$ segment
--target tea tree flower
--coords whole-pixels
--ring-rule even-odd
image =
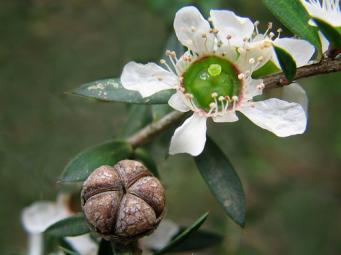
[[[341,27],[341,14],[340,9],[339,0],[321,0],[323,1],[317,0],[301,0],[302,4],[304,5],[306,9],[312,17],[320,19],[326,22],[335,27]]]
[[[44,245],[43,241],[43,232],[51,225],[59,221],[72,215],[73,214],[69,209],[66,203],[67,195],[63,194],[60,194],[56,202],[48,201],[38,201],[27,207],[23,209],[21,217],[22,224],[26,231],[29,235],[29,245],[27,255],[42,255],[46,253],[43,249]],[[88,234],[74,237],[66,237],[66,241],[82,255],[93,255],[97,254],[97,247],[95,243]]]
[[[124,67],[121,77],[122,84],[126,89],[137,90],[144,98],[163,90],[170,89],[176,89],[176,93],[169,99],[169,105],[176,110],[183,112],[192,111],[193,115],[186,120],[175,132],[172,138],[169,153],[188,153],[194,156],[199,155],[203,150],[206,139],[206,123],[208,118],[212,118],[214,122],[234,122],[238,120],[237,111],[242,113],[257,125],[272,132],[278,136],[283,137],[303,133],[306,127],[306,114],[300,105],[296,103],[291,103],[274,98],[262,101],[253,101],[254,97],[262,94],[264,85],[261,79],[252,79],[252,73],[273,58],[273,42],[268,32],[262,35],[258,33],[257,26],[247,18],[239,17],[230,11],[212,10],[208,21],[204,19],[198,10],[194,7],[184,7],[176,13],[174,24],[175,32],[179,40],[188,50],[184,55],[178,58],[174,52],[167,51],[171,65],[164,60],[160,62],[165,68],[151,62],[146,65],[130,62]]]

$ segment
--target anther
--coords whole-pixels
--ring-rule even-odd
[[[194,32],[196,31],[196,28],[193,26],[191,26],[191,31]]]
[[[214,98],[218,97],[218,93],[217,92],[213,92],[211,95],[212,98]]]
[[[167,62],[163,59],[161,59],[160,62],[160,64],[165,64]]]
[[[240,73],[239,75],[238,73],[238,78],[239,80],[243,80],[245,78],[245,74],[244,73]]]
[[[217,99],[220,101],[224,101],[225,99],[225,97],[223,96],[221,96]]]
[[[228,34],[226,37],[227,40],[230,40],[232,37],[232,35]]]
[[[209,104],[210,109],[212,109],[216,108],[216,104],[212,102],[212,103]]]
[[[254,64],[255,63],[255,59],[254,58],[250,58],[249,61],[250,64]]]
[[[239,98],[238,97],[238,96],[234,95],[232,98],[232,101],[236,102],[236,100],[237,102]]]
[[[264,59],[264,57],[263,56],[259,56],[257,59],[258,62],[262,62]]]

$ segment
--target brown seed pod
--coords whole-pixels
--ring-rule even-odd
[[[144,165],[137,161],[131,160],[122,160],[113,167],[105,165],[98,168],[92,173],[84,183],[81,192],[82,208],[86,218],[90,227],[104,238],[108,240],[115,240],[127,243],[150,233],[158,226],[164,214],[165,204],[165,198],[164,189],[158,179],[154,177]]]

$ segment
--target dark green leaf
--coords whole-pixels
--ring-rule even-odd
[[[79,255],[81,254],[75,251],[73,251],[63,247],[60,247],[60,248],[64,253],[66,255]]]
[[[313,18],[313,19],[320,29],[321,31],[325,36],[331,44],[332,48],[340,48],[341,46],[341,32],[336,28],[326,22],[322,20],[317,18]]]
[[[195,251],[211,247],[220,244],[223,240],[223,236],[213,233],[206,231],[198,230],[198,231],[192,234],[190,238],[186,240],[182,243],[177,244],[172,250],[172,252],[182,252]],[[181,232],[185,230],[185,228],[181,228]]]
[[[164,104],[165,105],[152,105],[152,115],[153,121],[157,121],[159,120],[167,114],[174,110],[168,105]]]
[[[245,224],[245,198],[242,186],[240,180],[231,163],[218,146],[208,137],[203,153],[197,157],[195,159],[196,164],[208,186],[215,197],[223,207],[228,215],[238,224],[243,227]]]
[[[133,158],[142,162],[153,174],[155,176],[159,178],[159,175],[157,167],[155,162],[149,152],[141,148],[139,148],[134,151],[134,153]]]
[[[275,46],[274,45],[274,49],[276,54],[282,70],[289,82],[293,81],[294,77],[295,78],[297,66],[296,67],[296,63],[292,56],[285,50],[279,47]]]
[[[111,142],[107,142],[87,149],[83,151],[70,161],[65,168],[60,181],[63,182],[79,182],[83,181],[97,168],[102,165],[113,165],[119,161],[129,157],[132,152],[132,148],[128,143],[122,142],[113,141]]]
[[[150,106],[140,105],[132,105],[129,110],[129,115],[127,120],[126,123],[123,128],[123,132],[122,137],[127,137],[131,135],[139,130],[152,121],[152,116]],[[162,106],[160,105],[154,105],[157,106]]]
[[[159,92],[149,97],[144,98],[136,91],[124,89],[119,79],[105,79],[92,82],[85,84],[74,90],[69,93],[75,95],[87,97],[109,102],[120,102],[136,104],[167,104],[169,99],[172,94],[174,94],[174,90],[168,90]]]
[[[279,72],[280,70],[274,63],[274,62],[270,60],[263,66],[259,69],[254,72],[253,71],[252,78],[254,78],[255,79]]]
[[[203,215],[190,226],[183,231],[176,237],[172,240],[171,239],[170,243],[160,250],[154,253],[154,255],[159,255],[164,254],[168,252],[172,252],[177,246],[183,243],[187,239],[192,237],[192,233],[193,235],[201,226],[204,223],[208,216],[208,212]]]
[[[269,9],[279,21],[280,21],[291,31],[295,34],[312,43],[316,48],[321,53],[321,43],[318,35],[317,30],[308,24],[310,17],[306,10],[299,0],[263,0],[263,2]]]
[[[110,242],[103,239],[101,239],[99,246],[98,255],[113,255],[112,250],[111,244]]]
[[[57,222],[52,225],[46,229],[45,233],[48,235],[57,236],[55,237],[75,236],[82,235],[87,233],[91,231],[90,230],[83,215],[84,214],[78,214],[67,218]]]

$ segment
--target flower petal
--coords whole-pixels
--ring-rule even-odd
[[[97,254],[98,248],[95,242],[91,237],[90,234],[86,234],[84,235],[77,236],[71,237],[67,237],[65,238],[68,243],[77,251],[81,254],[84,255],[92,255]]]
[[[207,128],[206,123],[207,118],[196,113],[195,113],[185,121],[181,126],[176,129],[171,141],[169,152],[172,155],[180,153],[187,153],[193,156],[197,156],[203,151],[206,140],[206,132]]]
[[[223,114],[224,115],[212,117],[213,121],[217,123],[228,122],[235,122],[239,120],[239,119],[236,114],[235,111],[228,111]]]
[[[178,92],[172,95],[168,102],[169,105],[174,109],[181,112],[186,112],[190,110],[189,103],[185,96],[180,92],[178,90]]]
[[[34,203],[30,206],[26,208],[22,211],[21,220],[22,218],[22,223],[27,232],[34,234],[38,234],[44,232],[46,229],[48,227],[54,223],[70,215],[65,208],[61,205],[57,203],[45,201],[40,201]]]
[[[198,9],[192,6],[187,6],[189,7],[184,7],[177,11],[174,21],[174,26],[175,32],[180,42],[191,50],[197,53],[202,53],[213,50],[214,40],[213,34],[209,32],[210,28],[210,25],[208,21],[204,19]],[[205,35],[205,37],[202,36]]]
[[[252,71],[252,72],[260,68],[265,64],[272,58],[273,54],[273,45],[271,41],[267,39],[262,39],[264,40],[259,40],[251,43],[248,45],[247,50],[242,51],[237,59],[233,61],[236,65],[239,71],[243,72],[248,71]]]
[[[285,137],[298,134],[302,134],[306,128],[307,120],[306,115],[303,109],[300,104],[286,102],[275,98],[266,100],[252,103],[239,108],[240,113],[241,112],[254,123],[260,127],[269,131],[280,137]]]
[[[210,10],[210,16],[212,20],[213,25],[218,31],[218,36],[221,41],[225,43],[229,43],[233,46],[240,46],[244,44],[243,39],[251,37],[254,30],[254,25],[250,19],[242,17],[237,16],[234,12],[225,10]],[[227,40],[227,35],[231,36],[231,40]]]
[[[286,101],[289,102],[297,103],[301,105],[307,116],[308,104],[308,99],[307,95],[305,91],[300,85],[296,83],[293,83],[289,85],[281,88],[279,89],[282,90],[282,94],[281,99]]]
[[[279,47],[287,51],[294,59],[298,68],[299,67],[309,64],[308,63],[312,57],[315,51],[314,46],[312,45],[308,42],[304,40],[291,38],[278,38],[274,40],[274,44]],[[280,67],[276,54],[274,54],[274,61],[277,66]]]
[[[246,79],[244,83],[244,87],[242,92],[243,94],[243,100],[247,101],[250,100],[254,97],[260,95],[262,95],[263,91],[263,80],[261,79]]]
[[[139,92],[143,97],[147,97],[160,91],[175,88],[178,83],[178,79],[176,75],[162,68],[154,63],[149,63],[144,65],[134,62],[130,62],[125,65],[121,77],[122,86],[129,90],[135,90]]]

